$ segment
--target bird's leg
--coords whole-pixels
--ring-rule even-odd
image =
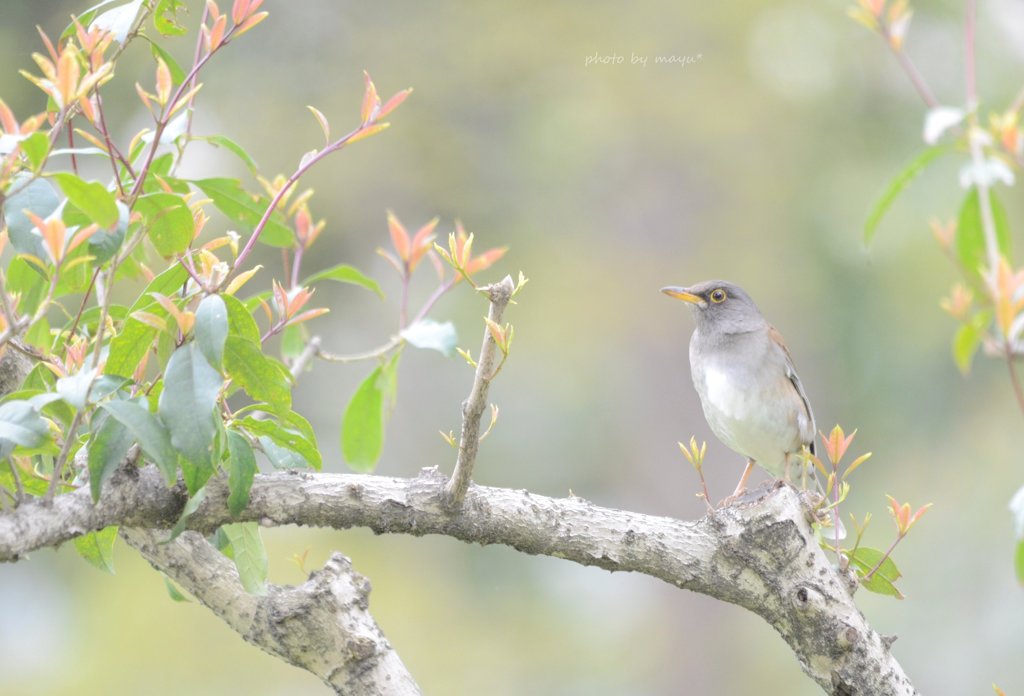
[[[746,467],[745,468],[734,492],[729,498],[729,501],[740,496],[746,489],[746,482],[752,472],[755,465],[755,461],[748,458]]]

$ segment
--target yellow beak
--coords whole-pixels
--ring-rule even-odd
[[[706,304],[704,298],[689,292],[686,288],[680,287],[669,286],[661,288],[661,292],[674,298],[682,300],[689,303],[701,306]]]

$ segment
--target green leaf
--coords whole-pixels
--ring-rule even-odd
[[[254,399],[268,403],[277,411],[288,411],[291,406],[291,390],[290,373],[278,362],[263,353],[257,344],[237,336],[228,336],[224,350],[224,368],[228,375]]]
[[[883,595],[892,596],[898,599],[903,599],[904,596],[891,580],[877,573],[869,580],[862,580],[861,585],[867,590],[874,593]]]
[[[46,422],[39,413],[40,406],[36,406],[28,401],[16,400],[0,404],[0,459],[8,457],[16,446],[35,448],[43,444],[49,437],[49,432]]]
[[[106,374],[119,375],[126,377],[131,376],[152,346],[157,334],[156,329],[132,317],[128,317],[119,333],[111,340],[107,361],[104,370]],[[166,310],[153,298],[152,293],[170,296],[179,290],[188,277],[187,271],[179,264],[175,263],[155,277],[146,287],[127,312],[148,311],[159,316],[166,316]]]
[[[33,266],[20,257],[16,257],[10,260],[7,271],[7,290],[12,293],[17,293],[21,298],[18,308],[27,314],[33,314],[38,308],[46,292],[48,285],[47,279]]]
[[[977,313],[959,327],[954,336],[952,348],[955,363],[962,373],[966,375],[970,370],[971,364],[984,336],[984,332],[991,320],[991,312],[983,311]]]
[[[173,581],[165,575],[161,574],[164,580],[165,586],[169,595],[171,600],[177,602],[191,602],[182,592]]]
[[[50,352],[52,345],[51,327],[45,316],[39,319],[30,325],[24,336],[24,342],[46,353]]]
[[[255,403],[241,408],[234,412],[236,419],[246,414],[258,411],[278,419],[284,425],[288,428],[297,432],[311,443],[316,443],[315,431],[307,420],[293,411],[280,412],[276,411],[267,404]]]
[[[359,386],[349,403],[343,415],[341,438],[342,452],[351,469],[360,472],[369,472],[373,470],[382,453],[384,433],[384,388],[383,366],[378,366]]]
[[[243,303],[235,297],[230,295],[224,295],[223,299],[228,313],[229,335],[238,337],[252,342],[261,345],[261,335],[257,324],[252,315]]]
[[[58,379],[57,384],[57,391],[66,402],[77,410],[81,411],[85,408],[89,390],[96,375],[96,369],[81,369],[77,373]]]
[[[210,178],[193,181],[224,215],[233,221],[254,229],[265,213],[271,202],[266,197],[256,196],[244,190],[237,179],[221,178]],[[293,247],[296,239],[291,229],[285,224],[283,215],[278,211],[274,211],[261,234],[260,241],[270,246],[279,247]]]
[[[877,549],[866,547],[858,547],[850,557],[850,562],[857,570],[862,585],[869,591],[902,599],[904,596],[893,584],[902,576],[891,557],[885,557],[884,552]],[[862,579],[884,558],[885,558],[869,580]]]
[[[176,263],[171,265],[155,277],[149,283],[128,310],[129,314],[142,310],[149,310],[160,305],[151,295],[155,293],[170,296],[181,289],[188,278],[188,273],[180,264]]]
[[[131,377],[142,360],[151,347],[158,330],[134,318],[127,318],[121,330],[111,341],[107,360],[104,370],[106,374],[117,375],[125,377]]]
[[[341,264],[313,274],[304,280],[302,284],[307,287],[321,280],[328,280],[359,285],[373,292],[383,299],[384,294],[377,282],[366,276],[353,266],[346,264]]]
[[[866,246],[871,244],[879,223],[892,204],[908,184],[939,156],[951,150],[948,145],[943,144],[931,147],[923,151],[902,170],[890,183],[884,192],[875,203],[864,225],[864,242]]]
[[[249,594],[262,595],[266,593],[266,583],[268,571],[268,563],[267,554],[260,535],[259,525],[255,522],[224,524],[221,529],[230,541],[232,549],[232,555],[243,586]]]
[[[125,460],[129,449],[134,441],[129,431],[118,420],[104,415],[94,419],[95,429],[87,446],[87,458],[90,477],[90,489],[94,503],[99,500],[102,486],[114,472],[119,464]]]
[[[1015,555],[1015,566],[1017,581],[1024,586],[1024,540],[1020,540],[1017,545]]]
[[[58,172],[53,175],[64,193],[72,204],[102,228],[107,229],[114,227],[119,220],[120,214],[117,208],[115,195],[98,182],[87,182],[69,172]]]
[[[188,520],[198,509],[205,498],[206,493],[205,488],[201,488],[193,493],[183,508],[182,513],[178,520],[172,529],[169,538],[164,543],[168,543],[174,540],[185,530]]]
[[[136,401],[112,400],[100,405],[102,409],[128,429],[147,457],[157,465],[169,486],[175,484],[177,473],[177,453],[171,443],[170,436],[164,424],[141,403]]]
[[[185,80],[186,76],[184,71],[172,55],[164,49],[157,43],[144,34],[140,34],[140,38],[144,38],[150,42],[153,57],[162,59],[168,67],[172,78],[173,84],[179,85]],[[161,0],[162,5],[172,2],[177,2],[180,0]],[[159,26],[160,20],[154,16],[154,23]],[[182,32],[186,31],[182,26]]]
[[[300,455],[292,450],[279,446],[270,438],[266,436],[259,436],[258,441],[261,449],[273,467],[279,470],[305,469],[312,468],[310,462]]]
[[[197,343],[204,356],[213,367],[220,368],[223,360],[224,350],[229,328],[227,311],[224,300],[218,295],[207,295],[200,303],[196,311],[194,330]]]
[[[238,157],[253,175],[258,174],[258,167],[256,163],[245,149],[229,138],[219,135],[213,135],[211,136],[202,136],[195,138],[198,140],[203,140],[216,147],[223,147]]]
[[[153,15],[154,26],[161,35],[167,37],[184,35],[188,30],[177,21],[177,12],[185,6],[182,0],[159,0]],[[185,77],[174,81],[179,84]],[[155,49],[157,44],[153,44]]]
[[[435,350],[449,357],[453,352],[457,341],[457,337],[454,325],[450,321],[442,323],[427,318],[416,322],[405,329],[400,333],[401,337],[410,344],[418,348]]]
[[[121,201],[115,201],[119,216],[116,226],[110,230],[101,230],[91,235],[88,241],[88,253],[94,257],[95,264],[101,265],[114,256],[121,246],[127,233],[130,216],[130,211]],[[62,214],[62,219],[68,227],[81,227],[88,226],[93,220],[69,201],[64,207]]]
[[[188,490],[193,493],[201,487],[214,471],[214,450],[219,420],[215,411],[219,392],[223,384],[223,378],[207,361],[193,341],[179,347],[171,356],[165,369],[164,382],[169,386],[161,394],[158,404],[158,413],[170,431],[171,443],[187,461],[181,465]]]
[[[953,245],[957,257],[965,269],[974,279],[980,280],[980,270],[988,264],[985,235],[981,214],[980,198],[977,188],[972,188],[968,193],[960,209],[956,232]],[[1000,253],[1008,259],[1010,252],[1010,232],[1005,210],[996,196],[994,190],[989,189],[991,207],[997,246]]]
[[[150,281],[126,312],[130,314],[140,310],[148,310],[160,306],[151,294],[155,293],[170,296],[182,289],[189,276],[187,271],[178,262],[170,265]]]
[[[894,581],[900,578],[901,574],[890,556],[886,557],[884,552],[878,549],[860,546],[850,558],[851,562],[866,573],[873,569],[881,560],[882,562],[875,574],[880,575]]]
[[[287,325],[281,334],[280,350],[283,357],[290,360],[293,360],[303,353],[308,341],[308,332],[304,323]]]
[[[229,491],[228,504],[229,512],[234,516],[239,515],[249,504],[250,491],[257,468],[255,457],[248,439],[236,431],[228,430],[227,439],[229,457],[228,462],[228,483]]]
[[[184,252],[192,241],[195,231],[193,215],[187,204],[180,196],[170,193],[157,192],[148,194],[136,200],[135,209],[142,215],[151,240],[158,252],[165,257],[170,257]]]
[[[48,135],[42,131],[38,131],[20,141],[19,145],[20,149],[26,156],[33,172],[38,173],[45,163],[46,159],[50,152],[50,143]]]
[[[97,568],[110,574],[114,574],[113,561],[113,546],[118,534],[118,527],[114,525],[74,538],[74,546],[81,557]]]
[[[238,424],[251,434],[268,438],[278,446],[292,451],[299,455],[312,467],[317,470],[322,469],[322,458],[314,440],[309,440],[300,433],[287,428],[279,422],[270,418],[262,419],[247,417]]]
[[[45,219],[57,209],[60,203],[60,199],[51,184],[43,179],[34,179],[25,184],[25,177],[19,177],[14,180],[11,190],[17,191],[3,202],[4,216],[12,245],[18,253],[33,255],[43,259],[47,258],[41,235],[24,211],[30,211],[41,219]]]

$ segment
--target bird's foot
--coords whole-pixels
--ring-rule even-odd
[[[767,482],[752,489],[743,488],[736,491],[732,494],[719,502],[715,507],[716,510],[733,505],[740,504],[749,504],[757,501],[763,498],[772,491],[789,484],[780,480],[776,480]]]

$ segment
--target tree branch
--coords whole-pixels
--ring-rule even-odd
[[[121,529],[121,536],[157,569],[172,577],[200,602],[215,613],[247,641],[293,665],[312,672],[339,693],[348,696],[374,696],[379,694],[413,696],[421,693],[417,685],[367,610],[370,585],[366,578],[354,571],[350,561],[339,553],[333,554],[324,567],[299,586],[268,586],[267,594],[260,596],[246,593],[233,563],[196,532],[185,532],[172,542],[163,544],[165,533],[139,529]]]
[[[683,521],[600,507],[579,498],[556,499],[520,491],[470,485],[461,508],[452,512],[442,503],[445,478],[432,468],[414,479],[359,475],[293,472],[258,475],[252,487],[250,506],[236,519],[227,513],[227,486],[221,477],[207,484],[205,500],[188,520],[187,527],[205,533],[232,521],[259,521],[265,525],[297,524],[336,528],[366,527],[378,533],[439,534],[474,543],[506,545],[525,553],[551,556],[609,570],[640,572],[677,586],[745,607],[766,619],[792,648],[804,671],[829,694],[911,695],[917,693],[888,648],[891,642],[874,631],[852,601],[856,580],[836,570],[814,538],[800,494],[787,486],[770,492],[751,505],[728,507],[698,521]],[[185,499],[182,488],[167,489],[154,467],[148,466],[134,473],[118,472],[104,488],[103,496],[94,507],[85,489],[56,498],[50,507],[31,501],[0,517],[0,560],[12,560],[25,553],[111,524],[162,529],[175,524]]]
[[[456,464],[453,474],[445,489],[445,502],[450,507],[456,507],[461,504],[470,483],[480,440],[480,421],[487,404],[487,395],[490,383],[494,376],[497,345],[488,325],[484,330],[484,337],[475,372],[473,385],[469,396],[462,406],[463,419]],[[509,275],[500,282],[481,288],[490,298],[488,320],[498,325],[514,291],[514,283]]]

